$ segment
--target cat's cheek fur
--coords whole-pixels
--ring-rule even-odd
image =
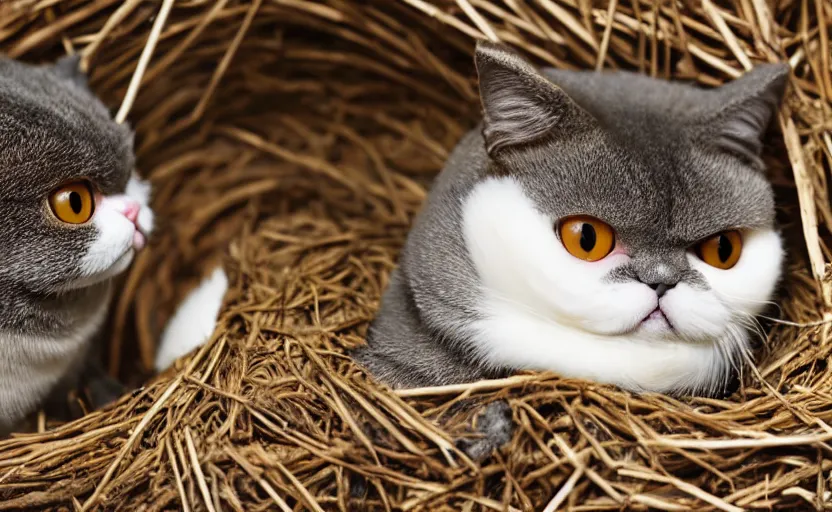
[[[723,383],[729,362],[713,344],[696,344],[680,342],[643,340],[633,336],[612,337],[595,335],[566,327],[496,301],[489,301],[483,309],[483,320],[473,323],[471,334],[486,362],[496,367],[508,366],[519,369],[550,370],[566,377],[580,378],[616,385],[635,391],[651,391],[673,393],[714,390]]]
[[[566,251],[555,233],[554,220],[539,212],[517,182],[510,178],[488,179],[477,185],[466,199],[463,209],[464,235],[467,249],[477,271],[484,294],[491,299],[559,324],[599,334],[618,334],[633,330],[657,305],[656,295],[650,288],[639,283],[609,283],[604,280],[611,270],[627,261],[626,254],[614,254],[598,262],[588,263],[577,259]]]
[[[168,323],[162,336],[156,358],[155,365],[157,371],[162,371],[171,366],[176,359],[185,355],[204,343],[213,333],[224,296],[228,287],[227,276],[222,268],[218,267],[195,289],[191,292],[180,305],[174,315]]]
[[[154,214],[149,204],[151,193],[151,187],[150,183],[142,179],[134,172],[133,172],[125,190],[125,195],[137,201],[141,207],[138,217],[137,222],[142,232],[148,237],[152,232],[154,227]]]
[[[95,282],[116,276],[128,268],[133,259],[136,248],[134,241],[136,227],[124,214],[128,202],[137,202],[140,208],[136,221],[143,238],[150,235],[154,226],[154,215],[149,203],[151,190],[150,184],[140,179],[134,171],[129,180],[124,194],[102,197],[97,204],[91,227],[97,232],[95,238],[80,261],[79,270],[80,281],[73,283],[74,286]]]
[[[774,229],[762,229],[745,232],[743,236],[743,249],[740,259],[733,268],[726,270],[717,269],[707,264],[691,253],[688,257],[691,267],[702,274],[721,303],[737,316],[739,321],[749,322],[753,316],[760,314],[770,302],[782,273],[784,254],[781,237]]]
[[[95,277],[103,279],[114,276],[126,269],[132,260],[133,254],[133,240],[135,228],[132,222],[126,218],[122,212],[125,203],[120,196],[106,197],[96,205],[96,210],[92,220],[92,227],[96,232],[95,238],[80,261],[79,272],[81,278],[90,278]]]
[[[695,342],[708,342],[724,334],[732,319],[730,311],[717,297],[712,290],[700,290],[686,283],[680,283],[671,290],[667,292],[661,302],[663,311],[677,333],[688,341]]]
[[[679,335],[663,333],[656,337],[638,330],[642,320],[659,304],[654,290],[638,282],[618,283],[605,280],[610,271],[627,261],[627,254],[614,254],[600,262],[586,263],[568,255],[554,232],[554,221],[538,211],[514,178],[494,178],[478,183],[463,203],[463,227],[466,246],[480,280],[482,301],[478,320],[463,330],[485,365],[540,370],[552,370],[568,377],[586,378],[634,390],[678,393],[715,391],[724,383],[730,369],[738,363],[738,355],[747,349],[747,332],[733,321],[733,307],[718,292],[735,294],[756,273],[774,265],[751,264],[757,257],[748,256],[726,282],[719,278],[728,276],[702,271],[712,288],[703,290],[684,283],[667,293],[661,302]],[[745,249],[770,260],[771,247],[750,238]],[[753,295],[766,299],[771,288],[762,285]]]

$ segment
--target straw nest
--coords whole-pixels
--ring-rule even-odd
[[[295,0],[125,0],[5,0],[0,6],[0,37],[5,53],[36,62],[79,51],[91,71],[93,87],[136,127],[139,169],[155,186],[154,206],[162,221],[152,247],[138,258],[116,303],[111,324],[110,369],[129,381],[151,380],[114,406],[60,427],[38,420],[37,432],[0,442],[0,509],[212,510],[667,510],[820,509],[832,506],[832,390],[830,325],[816,322],[832,319],[829,230],[832,225],[827,186],[832,150],[829,2],[786,0],[774,7],[761,0],[712,1],[452,0],[301,1]],[[572,68],[627,68],[712,86],[739,75],[755,62],[789,60],[794,70],[784,108],[770,139],[768,161],[779,198],[792,261],[780,300],[781,318],[810,326],[775,324],[741,390],[725,400],[677,400],[545,375],[523,374],[498,382],[394,393],[371,381],[343,352],[361,342],[412,218],[450,149],[479,114],[471,55],[475,37],[507,41],[541,64]],[[155,338],[179,299],[217,262],[226,266],[232,282],[213,340],[160,377],[150,377]],[[477,465],[457,451],[453,440],[470,432],[471,409],[453,407],[465,398],[484,403],[504,397],[511,404],[517,428],[510,446]]]

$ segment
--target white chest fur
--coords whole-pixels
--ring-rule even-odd
[[[49,336],[4,332],[0,332],[0,349],[4,355],[0,359],[0,431],[12,427],[35,409],[48,395],[59,381],[70,371],[76,368],[86,354],[93,337],[101,327],[106,316],[108,300],[105,299],[83,322],[79,322],[70,330],[59,335]]]

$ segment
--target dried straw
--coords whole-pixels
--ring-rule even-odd
[[[149,510],[673,510],[820,509],[831,506],[829,473],[832,468],[831,324],[774,325],[742,389],[731,398],[678,400],[544,375],[522,374],[499,382],[392,393],[369,380],[343,353],[360,343],[412,218],[449,150],[476,118],[478,108],[470,53],[477,36],[507,41],[540,63],[573,68],[625,68],[712,86],[738,75],[758,61],[789,61],[794,71],[778,130],[771,134],[768,158],[792,261],[776,315],[797,323],[832,319],[829,177],[832,149],[830,46],[831,2],[821,0],[676,2],[552,0],[192,1],[8,0],[0,4],[0,39],[7,54],[38,62],[71,50],[82,52],[96,90],[136,127],[140,170],[155,186],[154,206],[162,220],[157,237],[126,278],[112,318],[111,371],[138,382],[148,375],[156,337],[180,297],[216,263],[223,262],[233,283],[211,344],[111,407],[60,427],[40,419],[38,432],[0,442],[0,509]],[[478,466],[457,453],[451,440],[469,431],[470,410],[461,400],[485,402],[499,398],[509,400],[518,428],[510,446]]]

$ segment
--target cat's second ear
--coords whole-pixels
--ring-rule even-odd
[[[81,70],[80,63],[80,56],[76,55],[68,55],[61,58],[52,66],[53,72],[61,78],[70,82],[84,89],[89,90],[87,75]]]
[[[479,87],[484,115],[484,126],[483,133],[488,154],[493,157],[502,149],[534,143],[561,133],[574,132],[593,123],[591,116],[574,103],[565,92],[543,76],[530,64],[521,57],[503,45],[482,41],[477,44],[475,62],[479,78]]]
[[[714,103],[710,113],[698,121],[700,131],[719,149],[733,154],[762,169],[763,165],[760,157],[762,152],[764,136],[779,108],[788,81],[789,66],[785,64],[764,64],[756,67],[740,78],[715,90]]]

